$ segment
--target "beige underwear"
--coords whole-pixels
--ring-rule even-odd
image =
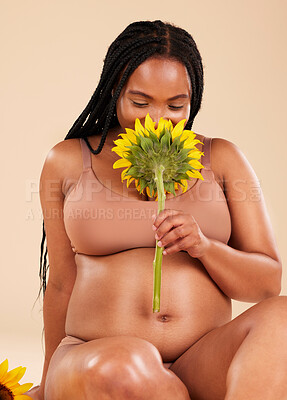
[[[67,336],[63,338],[58,347],[58,348],[63,346],[66,345],[77,345],[86,343],[86,341],[79,338],[73,336],[67,335]],[[163,363],[163,366],[168,370],[172,363]]]

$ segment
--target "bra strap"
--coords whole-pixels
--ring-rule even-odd
[[[84,138],[80,138],[81,147],[82,151],[83,167],[83,169],[90,169],[91,167],[91,153],[88,147],[86,142],[85,142]]]
[[[210,137],[204,137],[203,140],[203,146],[202,151],[204,152],[204,156],[202,156],[202,159],[201,163],[205,168],[210,169],[211,167],[211,146],[212,138]]]

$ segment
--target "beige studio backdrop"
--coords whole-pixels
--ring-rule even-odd
[[[132,2],[128,0],[115,1],[62,0],[1,0],[1,126],[1,167],[2,175],[1,214],[1,280],[0,301],[1,307],[0,362],[7,357],[11,368],[20,365],[27,366],[27,371],[23,381],[39,382],[43,356],[41,340],[42,321],[40,300],[35,303],[39,287],[38,276],[42,220],[38,191],[39,176],[47,153],[57,143],[63,140],[69,129],[90,98],[98,82],[104,57],[109,45],[129,23],[137,20],[156,19],[174,23],[190,32],[197,43],[203,59],[205,74],[205,90],[201,109],[192,129],[207,136],[224,138],[237,144],[243,151],[259,178],[283,262],[282,295],[287,294],[286,275],[286,220],[285,203],[287,191],[285,183],[286,161],[286,4],[285,0],[192,0]],[[250,303],[234,302],[233,317],[250,307]]]

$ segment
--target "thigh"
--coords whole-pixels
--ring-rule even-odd
[[[201,399],[205,399],[220,400],[224,399],[226,391],[226,380],[228,369],[235,354],[242,343],[252,328],[260,323],[267,324],[271,324],[275,322],[275,315],[277,311],[283,310],[283,313],[279,313],[279,318],[286,318],[287,303],[285,296],[276,296],[265,300],[253,306],[243,313],[228,323],[207,333],[187,350],[171,365],[169,370],[175,373],[183,382],[186,386],[192,399],[196,400]]]
[[[174,373],[167,370],[168,365],[164,367],[161,356],[157,348],[151,343],[141,338],[130,336],[118,336],[102,338],[85,342],[80,339],[74,338],[70,336],[64,339],[56,350],[51,359],[47,375],[45,387],[45,399],[51,400],[66,398],[81,398],[85,387],[93,385],[100,390],[104,385],[108,385],[112,382],[115,387],[128,387],[132,389],[145,387],[146,391],[154,392],[156,383],[162,382],[165,387],[169,387],[177,393],[183,393],[187,399],[188,395],[187,390],[182,382]]]

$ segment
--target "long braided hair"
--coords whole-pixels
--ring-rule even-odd
[[[103,148],[108,131],[119,124],[116,113],[116,104],[122,89],[130,76],[140,64],[151,57],[162,57],[176,60],[185,65],[191,81],[192,92],[190,114],[186,129],[191,129],[195,117],[200,109],[203,90],[203,69],[201,56],[192,37],[187,31],[172,24],[158,20],[154,21],[140,21],[132,23],[118,36],[108,49],[104,62],[103,68],[98,85],[86,107],[70,129],[65,139],[78,138],[84,138],[92,154],[99,154]],[[46,234],[43,220],[43,234],[41,244],[40,269],[41,289],[44,295],[46,288],[46,280],[48,267],[47,260],[47,245],[44,253],[44,247]],[[93,135],[101,135],[100,143],[97,149],[92,148],[87,138]]]

